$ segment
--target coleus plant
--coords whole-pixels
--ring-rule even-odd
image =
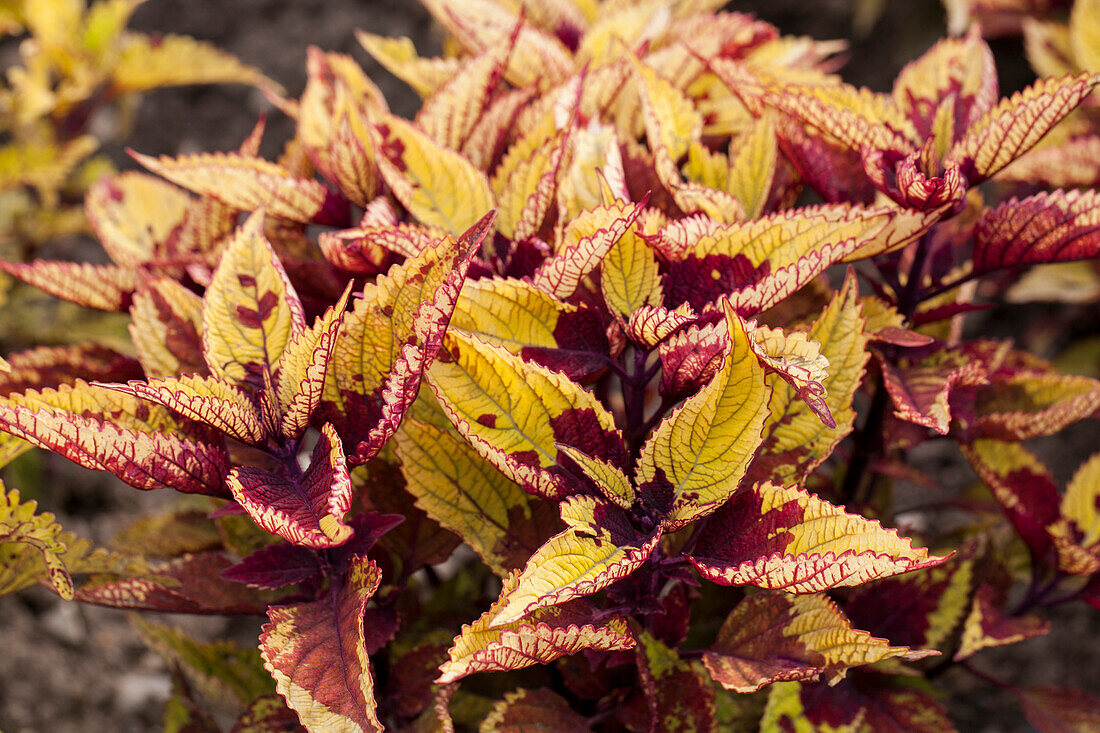
[[[262,122],[236,152],[135,159],[148,170],[105,178],[88,193],[85,211],[113,264],[7,263],[6,271],[72,302],[129,313],[136,359],[92,344],[11,354],[0,368],[0,462],[36,444],[143,489],[170,487],[191,497],[123,532],[113,550],[92,549],[11,491],[0,509],[0,589],[16,590],[41,579],[66,598],[135,610],[266,615],[257,651],[200,643],[156,622],[135,621],[140,635],[179,671],[167,729],[221,730],[208,705],[230,693],[235,730],[511,730],[952,729],[936,682],[983,650],[1047,633],[1037,609],[1077,599],[1100,606],[1097,458],[1087,460],[1063,494],[1025,441],[1091,417],[1100,405],[1100,386],[1002,342],[960,338],[983,278],[1037,264],[1097,256],[1096,192],[1053,190],[1018,198],[988,182],[1082,103],[1099,80],[1085,73],[1049,79],[1000,100],[990,51],[976,31],[941,42],[901,72],[891,95],[851,88],[834,76],[836,44],[780,36],[774,27],[703,1],[506,3],[430,0],[425,4],[449,34],[446,57],[420,58],[407,40],[360,34],[363,47],[425,98],[415,121],[400,119],[351,57],[311,50],[303,96],[274,101],[298,126],[279,161],[257,158]],[[894,481],[933,482],[907,454],[923,441],[953,439],[992,493],[963,502],[930,489],[924,509],[899,515]],[[1062,687],[1018,690],[1028,719],[1047,728],[1100,716],[1095,698]],[[938,523],[943,508],[970,520]]]

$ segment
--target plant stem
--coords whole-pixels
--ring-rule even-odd
[[[855,439],[853,451],[841,490],[841,497],[845,504],[865,500],[863,487],[866,483],[866,474],[872,456],[881,452],[882,446],[881,434],[889,401],[889,397],[884,385],[881,381],[876,384],[867,418]]]

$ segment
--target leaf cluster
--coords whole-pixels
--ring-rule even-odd
[[[444,57],[421,58],[408,41],[359,33],[363,48],[424,98],[415,120],[400,119],[352,57],[311,49],[301,98],[271,97],[298,129],[276,161],[258,157],[263,121],[236,151],[134,159],[145,168],[100,179],[85,195],[85,213],[111,263],[6,262],[5,271],[66,301],[128,315],[136,359],[95,345],[30,349],[0,363],[0,462],[33,444],[144,490],[171,488],[188,495],[178,509],[143,520],[120,536],[117,552],[94,551],[10,493],[0,528],[1,589],[14,590],[38,576],[64,597],[132,610],[267,615],[257,651],[200,644],[169,628],[138,621],[144,639],[182,672],[166,721],[169,730],[219,730],[205,706],[229,689],[239,731],[505,730],[952,729],[937,680],[978,653],[1048,632],[1038,609],[1077,599],[1100,606],[1100,456],[1086,460],[1064,492],[1024,441],[1057,433],[1100,409],[1100,385],[998,340],[962,338],[964,320],[1028,267],[1089,260],[1100,254],[1096,181],[1044,179],[1077,138],[1058,142],[1058,124],[1088,125],[1095,70],[1073,70],[1001,99],[991,52],[977,28],[940,42],[901,72],[890,94],[851,87],[834,74],[839,45],[786,36],[754,18],[690,0],[516,2],[424,0],[448,35]],[[909,456],[916,446],[950,440],[988,488],[952,498]],[[1097,719],[1096,700],[1058,688],[1018,691],[1030,720]],[[893,488],[903,481],[928,487],[923,507],[902,513]]]

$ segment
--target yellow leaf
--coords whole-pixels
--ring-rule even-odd
[[[1041,80],[1003,100],[972,124],[965,135],[951,149],[944,164],[959,163],[972,183],[988,178],[1029,150],[1088,96],[1100,78],[1085,72],[1078,75]]]
[[[678,529],[714,511],[735,492],[760,443],[770,389],[764,382],[764,371],[751,348],[741,320],[724,302],[725,318],[729,344],[721,365],[710,382],[662,421],[643,447],[637,470],[638,487],[667,485],[671,489],[672,506],[669,518],[669,530]]]
[[[561,238],[556,254],[542,263],[531,279],[535,286],[558,298],[566,298],[573,294],[584,277],[602,263],[607,254],[636,221],[643,209],[645,202],[634,204],[617,202],[584,213],[567,226]]]
[[[261,389],[265,386],[264,373],[273,378],[283,352],[295,333],[306,329],[301,305],[278,259],[262,232],[263,214],[257,211],[238,229],[225,251],[203,299],[203,353],[212,375],[236,384],[250,384]]]
[[[492,627],[514,623],[536,609],[556,605],[597,592],[631,573],[645,562],[652,553],[662,534],[657,531],[637,544],[618,546],[610,531],[593,523],[586,523],[565,530],[551,538],[530,558],[512,589],[504,589],[488,625]],[[588,497],[576,497],[563,504],[563,520],[571,504],[592,505],[595,500]]]
[[[1088,547],[1100,542],[1100,454],[1095,454],[1080,467],[1073,477],[1061,502],[1061,514],[1074,523],[1082,533],[1081,545]]]
[[[460,68],[425,100],[416,117],[416,124],[435,142],[451,150],[460,151],[484,112],[510,51],[510,44],[503,43],[491,47],[470,59],[466,59]]]
[[[192,203],[191,197],[171,184],[139,172],[130,171],[102,180],[89,190],[85,198],[85,210],[88,220],[101,244],[115,263],[132,266],[168,255],[165,245],[187,215]]]
[[[484,459],[460,437],[429,424],[406,420],[396,435],[396,443],[407,488],[417,499],[417,505],[442,526],[461,536],[495,573],[504,578],[511,570],[523,565],[548,536],[561,528],[553,504],[534,499]]]
[[[569,444],[591,455],[622,457],[621,436],[611,415],[593,395],[561,373],[523,360],[500,347],[491,345],[474,336],[453,330],[446,334],[444,348],[449,357],[438,359],[428,372],[428,381],[451,421],[479,452],[507,476],[538,496],[561,497],[569,492],[569,482],[558,467],[560,442]]]
[[[538,609],[526,617],[507,624],[492,623],[506,599],[516,587],[520,574],[515,571],[504,580],[501,597],[473,624],[464,625],[449,652],[449,660],[440,667],[441,675],[436,682],[446,684],[480,671],[520,669],[538,663],[546,663],[565,655],[575,653],[583,649],[619,650],[632,648],[636,642],[623,617],[613,616],[601,622],[594,622],[590,614],[577,609],[549,608]]]
[[[263,208],[272,215],[298,222],[309,222],[320,212],[326,199],[327,189],[318,181],[298,178],[278,164],[257,158],[233,153],[204,153],[174,158],[163,156],[158,159],[133,152],[134,159],[151,171],[182,187],[202,195],[213,197],[239,210],[252,211]]]
[[[487,343],[500,346],[517,355],[524,347],[555,348],[558,344],[555,336],[561,321],[568,321],[570,316],[578,311],[577,306],[562,302],[526,281],[492,276],[469,282],[464,286],[451,321],[451,327],[476,336]]]
[[[597,488],[606,499],[623,509],[629,509],[635,500],[636,494],[630,480],[621,469],[597,457],[589,456],[570,446],[559,445],[559,450],[577,463],[585,474],[595,483]]]
[[[259,70],[243,64],[232,55],[218,49],[209,43],[186,36],[170,34],[153,38],[142,34],[128,33],[112,73],[112,84],[116,93],[128,93],[170,86],[215,83],[238,83],[247,84],[279,94],[283,91],[280,86],[263,75]]]
[[[821,344],[820,353],[830,363],[830,375],[821,382],[827,393],[826,403],[836,423],[835,429],[825,425],[798,396],[794,388],[775,375],[766,377],[773,389],[770,401],[763,453],[779,456],[777,460],[767,459],[772,466],[769,476],[772,480],[787,483],[795,482],[823,461],[839,441],[851,431],[855,416],[852,406],[853,396],[860,383],[869,354],[866,349],[868,337],[858,301],[858,287],[851,276],[807,332],[807,338]]]
[[[393,38],[380,36],[357,30],[356,38],[366,51],[389,72],[410,86],[421,98],[426,98],[458,72],[463,62],[460,58],[420,58],[414,44],[408,37]]]
[[[756,120],[736,141],[737,155],[731,157],[726,189],[741,202],[747,219],[756,219],[762,215],[770,193],[778,157],[778,148],[774,120],[769,113]],[[731,141],[731,151],[735,145]]]
[[[1100,3],[1096,0],[1077,0],[1073,5],[1070,16],[1069,26],[1070,42],[1077,63],[1081,69],[1100,74]]]
[[[134,295],[130,311],[131,321],[129,332],[144,371],[149,377],[164,377],[204,370],[206,367],[201,355],[202,299],[174,279],[160,277],[147,280]]]
[[[455,235],[461,234],[494,207],[494,198],[485,175],[459,154],[436,143],[410,123],[389,114],[375,127],[379,140],[379,149],[383,154],[379,161],[383,177],[395,196],[422,224],[439,227]]]
[[[494,175],[491,184],[500,206],[498,225],[500,232],[511,239],[524,239],[537,233],[553,201],[560,166],[569,137],[569,128],[555,129],[553,115],[548,115],[543,122],[513,144],[503,158]]]
[[[653,248],[641,235],[654,235],[661,222],[661,217],[646,215],[640,224],[636,223],[611,249],[603,260],[601,274],[601,288],[606,302],[611,311],[627,318],[642,306],[656,306],[662,303],[662,292],[660,274]]]

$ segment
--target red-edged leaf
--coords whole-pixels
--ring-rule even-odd
[[[930,651],[913,651],[904,646],[890,646],[887,641],[852,627],[851,623],[829,598],[820,594],[798,596],[770,591],[750,595],[739,603],[726,619],[715,642],[703,655],[703,661],[712,677],[724,687],[742,693],[752,692],[777,681],[817,679],[825,671],[834,678],[842,675],[847,668],[874,663],[888,658],[919,659],[935,653]]]
[[[68,346],[44,346],[7,355],[9,371],[0,371],[0,396],[71,383],[78,379],[110,381],[119,381],[142,378],[141,363],[100,344],[84,343]]]
[[[372,561],[359,557],[353,560],[348,574],[341,586],[331,589],[329,597],[313,602],[271,607],[267,612],[270,622],[264,625],[259,645],[265,666],[275,679],[278,691],[308,729],[359,733],[384,730],[376,715],[373,686],[365,644],[363,616],[367,603],[376,591],[381,579],[381,572]]]
[[[132,294],[136,286],[134,270],[116,265],[96,265],[84,263],[39,260],[29,263],[13,263],[0,261],[0,269],[15,277],[56,297],[84,306],[100,310],[120,312],[129,308]]]
[[[943,557],[929,557],[926,549],[912,547],[911,540],[898,536],[896,531],[883,528],[877,521],[850,514],[797,487],[781,487],[765,482],[741,490],[711,518],[690,559],[704,577],[725,585],[749,585],[798,593],[809,593],[841,586],[858,585],[867,581],[936,565],[944,561]]]
[[[257,467],[239,466],[226,478],[234,498],[260,526],[294,544],[315,548],[335,547],[346,542],[352,534],[352,528],[344,523],[344,517],[351,505],[352,487],[340,440],[332,426],[326,423],[312,455],[309,468],[299,477],[283,476]]]
[[[900,419],[930,428],[943,435],[947,434],[951,423],[950,394],[956,386],[964,387],[988,384],[983,365],[959,351],[941,349],[928,358],[913,362],[902,360],[898,362],[882,361],[884,384],[894,403],[896,416]]]
[[[229,615],[249,615],[262,614],[268,605],[268,599],[257,592],[219,577],[232,563],[222,552],[206,552],[182,557],[151,567],[148,574],[137,577],[98,576],[81,586],[74,596],[78,601],[118,608],[178,613]]]
[[[682,660],[676,651],[646,632],[641,632],[638,637],[635,655],[641,684],[649,714],[649,730],[654,731],[715,731],[716,700],[714,690],[709,683],[702,665],[698,660],[690,661]]]
[[[105,420],[43,408],[36,411],[20,405],[0,403],[0,429],[42,447],[53,451],[87,468],[113,473],[130,485],[143,490],[168,487],[187,493],[198,493],[225,496],[224,479],[229,469],[227,456],[223,447],[162,432],[145,432],[121,428]]]
[[[1095,191],[1058,191],[1039,193],[1021,200],[1012,199],[984,212],[974,231],[974,267],[976,272],[986,272],[1007,267],[1090,258],[1100,255],[1100,194]]]
[[[211,196],[238,210],[251,211],[264,208],[272,215],[298,222],[310,222],[321,211],[329,191],[318,181],[298,178],[279,165],[259,158],[232,153],[204,153],[174,158],[163,156],[158,159],[132,152],[134,159],[149,170],[178,185],[201,195]]]
[[[176,280],[166,277],[145,278],[139,284],[130,309],[131,322],[129,332],[147,377],[167,377],[185,374],[207,375],[209,371],[202,354],[202,299]]]
[[[537,610],[503,624],[494,623],[508,596],[519,586],[520,574],[517,570],[504,580],[501,597],[473,624],[465,625],[449,652],[449,660],[440,667],[439,683],[451,683],[476,672],[518,669],[541,663],[546,663],[584,649],[620,650],[634,647],[635,640],[624,619],[618,616],[611,616],[602,621],[594,621],[592,609],[582,601]]]
[[[433,245],[445,236],[445,232],[439,229],[412,224],[386,224],[332,232],[322,232],[318,238],[319,246],[327,259],[341,269],[354,273],[377,274],[388,264],[390,252],[406,257],[413,257]]]
[[[1087,97],[1100,78],[1084,71],[1080,75],[1044,79],[1000,102],[970,126],[965,136],[956,143],[945,160],[945,164],[958,163],[972,184],[988,178],[1033,147],[1047,132],[1063,119]]]

